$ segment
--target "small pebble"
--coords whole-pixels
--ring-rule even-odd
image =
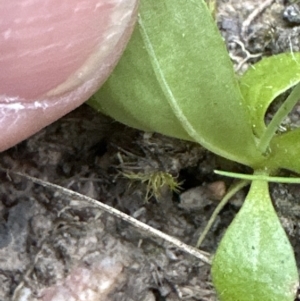
[[[300,24],[300,9],[299,4],[295,3],[286,7],[283,13],[283,19],[287,21],[288,23],[293,24]]]
[[[119,263],[114,262],[112,259],[108,258],[99,263],[95,263],[92,267],[78,267],[73,270],[63,283],[46,289],[42,293],[42,301],[106,301],[108,300],[107,296],[115,286],[117,282],[117,280],[123,269],[123,266]]]

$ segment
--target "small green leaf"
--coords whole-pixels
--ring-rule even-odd
[[[267,182],[263,181],[253,181],[248,195],[243,206],[226,232],[220,244],[213,261],[212,270],[213,281],[219,297],[220,301],[293,301],[297,290],[298,282],[298,276],[296,264],[292,248],[275,212],[269,195]]]
[[[300,174],[300,163],[299,156],[300,156],[298,144],[300,140],[300,129],[295,129],[276,136],[272,139],[270,146],[270,153],[267,163],[266,161],[266,166],[276,169],[281,168],[287,169],[295,172]]]
[[[203,0],[180,1],[168,0],[163,1],[151,0],[142,0],[137,28],[121,61],[110,78],[104,86],[95,96],[93,105],[114,118],[131,126],[146,130],[159,132],[167,135],[196,141],[208,149],[222,156],[247,165],[254,165],[260,155],[255,146],[255,141],[250,122],[250,115],[244,103],[226,48],[207,6]]]
[[[284,53],[282,54],[276,55],[266,58],[255,64],[240,78],[240,85],[241,91],[250,111],[252,122],[253,130],[258,137],[261,137],[266,127],[264,120],[266,112],[269,106],[275,98],[300,82],[300,53]]]

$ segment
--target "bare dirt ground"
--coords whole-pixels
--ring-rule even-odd
[[[211,282],[209,265],[160,239],[154,238],[91,204],[66,195],[55,189],[45,188],[23,177],[14,175],[10,170],[18,171],[81,193],[111,206],[190,245],[194,245],[230,181],[214,175],[213,170],[231,167],[238,171],[243,169],[213,155],[197,145],[155,134],[139,132],[119,124],[84,105],[26,141],[0,155],[1,176],[0,231],[0,301],[166,301],[189,300],[214,301],[216,297]],[[241,73],[252,63],[265,56],[288,51],[300,51],[300,7],[290,1],[277,0],[269,1],[254,0],[250,1],[224,0],[218,2],[217,23],[226,42],[237,73]],[[300,212],[299,185],[272,185],[272,192],[279,215],[295,249],[297,260],[300,261],[299,220]],[[170,173],[183,183],[181,192],[176,194],[164,189],[158,199],[151,197],[146,203],[147,184],[125,178],[124,173],[151,173],[159,171]],[[226,228],[240,207],[246,191],[242,191],[224,208],[201,248],[212,255]],[[300,107],[297,107],[287,121],[297,126],[299,122]]]

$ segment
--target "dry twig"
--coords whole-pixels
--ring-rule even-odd
[[[249,27],[254,20],[268,7],[275,1],[273,0],[266,0],[260,4],[247,18],[243,23],[242,26],[242,36],[245,37],[246,35],[247,30],[248,32]]]
[[[164,233],[146,224],[141,222],[130,216],[112,207],[94,199],[60,186],[55,184],[50,183],[45,181],[19,172],[9,171],[9,173],[21,176],[30,180],[33,182],[48,188],[54,189],[67,196],[73,198],[83,201],[87,202],[94,205],[104,211],[129,223],[135,227],[143,231],[152,236],[157,237],[175,246],[181,250],[187,253],[196,257],[205,263],[211,264],[211,261],[209,253],[200,250],[186,244],[182,242],[178,239]]]

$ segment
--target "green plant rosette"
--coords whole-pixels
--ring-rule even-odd
[[[162,1],[150,0],[142,0],[137,25],[125,53],[113,73],[104,85],[89,102],[91,106],[125,124],[146,131],[157,132],[174,137],[197,142],[209,150],[223,157],[252,167],[256,173],[262,169],[267,176],[283,168],[300,173],[299,147],[300,135],[299,129],[281,133],[278,129],[281,121],[289,112],[300,96],[300,53],[283,54],[262,59],[239,78],[234,73],[232,65],[222,38],[208,8],[203,0],[179,1],[167,0]],[[272,206],[266,181],[254,180],[244,204],[225,234],[216,253],[212,268],[213,281],[219,297],[221,301],[293,301],[298,284],[298,275],[293,251]],[[274,98],[294,87],[293,91],[275,115],[270,124],[265,124],[265,115]]]

